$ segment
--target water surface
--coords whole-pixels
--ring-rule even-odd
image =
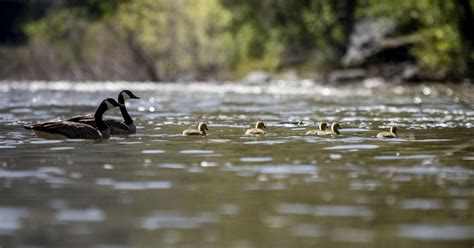
[[[471,247],[474,241],[474,161],[473,136],[474,118],[473,87],[469,85],[439,85],[435,84],[394,86],[372,81],[354,85],[331,87],[305,80],[296,82],[278,81],[259,86],[229,83],[158,84],[150,83],[98,82],[0,82],[0,246],[9,247],[256,247]],[[115,96],[121,89],[130,89],[142,99],[127,102],[130,113],[136,120],[138,134],[127,137],[116,137],[101,142],[84,140],[43,140],[21,127],[24,123],[41,120],[64,119],[80,114],[93,112],[102,98]],[[324,137],[304,136],[305,131],[316,128],[320,121],[339,121],[343,129],[340,137]],[[209,135],[205,137],[182,137],[182,130],[195,126],[201,121],[209,122]],[[268,136],[264,137],[249,137],[242,134],[258,120],[266,122]],[[388,129],[392,125],[398,125],[400,138],[385,140],[375,138],[377,132]],[[107,115],[120,115],[115,109]],[[303,125],[290,124],[303,120]]]

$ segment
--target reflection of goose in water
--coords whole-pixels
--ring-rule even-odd
[[[320,135],[320,133],[326,130],[328,126],[329,125],[325,122],[321,122],[319,125],[319,130],[316,129],[307,131],[306,134],[307,135]]]
[[[141,99],[128,90],[124,90],[119,93],[118,98],[118,102],[123,105],[120,108],[123,119],[123,123],[120,119],[105,118],[104,120],[109,127],[110,127],[110,131],[112,135],[121,135],[136,134],[136,127],[125,106],[125,100],[132,99]],[[77,122],[90,125],[97,128],[97,124],[96,124],[94,116],[90,115],[86,115],[82,116],[73,117],[67,121]]]
[[[393,126],[391,127],[389,132],[381,132],[377,134],[377,137],[380,138],[397,138],[397,128],[398,130],[397,126]]]
[[[262,136],[265,135],[265,131],[262,129],[266,128],[265,124],[261,121],[257,121],[255,127],[256,128],[253,128],[246,130],[245,134],[248,135]]]
[[[192,136],[197,135],[204,136],[206,135],[206,131],[208,131],[208,127],[206,123],[202,122],[198,124],[198,129],[188,129],[183,131],[183,135],[188,136]]]
[[[66,138],[75,139],[108,139],[110,136],[110,128],[102,119],[105,112],[113,108],[123,106],[111,98],[107,98],[100,103],[94,115],[95,123],[97,124],[97,128],[87,124],[69,121],[54,121],[25,125],[24,128],[35,132],[38,137],[52,139],[62,139]]]

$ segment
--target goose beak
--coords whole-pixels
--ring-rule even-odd
[[[131,99],[139,99],[141,98],[137,96],[130,92],[131,93],[130,96]]]

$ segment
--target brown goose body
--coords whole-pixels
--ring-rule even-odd
[[[103,135],[94,127],[86,124],[68,121],[53,121],[49,122],[40,123],[25,125],[24,127],[29,130],[32,130],[38,137],[48,139],[65,139],[69,138],[74,139],[102,139]]]
[[[109,118],[104,118],[104,122],[110,127],[110,131],[111,135],[126,135],[131,134],[129,127],[123,122],[119,119]],[[93,115],[85,115],[83,116],[77,116],[70,119],[68,119],[68,121],[73,122],[75,122],[89,125],[95,128],[97,128],[97,124],[96,123]]]
[[[66,138],[73,139],[106,139],[110,137],[110,129],[102,119],[104,113],[110,109],[121,106],[122,105],[118,103],[113,99],[109,98],[102,101],[96,111],[94,117],[97,128],[93,126],[83,123],[68,121],[63,121],[61,120],[23,125],[25,129],[33,131],[39,137],[49,139],[62,139]]]

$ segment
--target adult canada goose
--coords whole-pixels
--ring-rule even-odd
[[[246,130],[245,134],[248,135],[262,136],[265,135],[265,131],[264,130],[262,130],[266,128],[265,124],[261,121],[257,121],[255,127],[256,128],[253,128]]]
[[[393,126],[391,127],[389,132],[381,132],[377,134],[377,137],[380,138],[397,138],[397,126]]]
[[[183,135],[186,136],[196,136],[194,135],[207,136],[206,131],[208,131],[208,127],[206,123],[202,122],[198,124],[198,129],[187,129],[183,131]]]
[[[111,98],[107,98],[100,103],[94,115],[95,121],[97,128],[90,125],[78,122],[66,121],[54,121],[32,124],[25,125],[24,128],[35,132],[38,137],[50,139],[62,139],[66,138],[75,139],[108,139],[110,136],[110,128],[102,119],[104,112],[113,108],[123,106],[115,100]]]
[[[130,99],[141,99],[130,91],[128,90],[124,90],[119,93],[118,98],[118,102],[122,105],[120,109],[123,119],[123,123],[121,120],[112,118],[105,118],[104,120],[110,128],[110,133],[113,135],[121,135],[136,134],[136,126],[133,120],[130,116],[126,108],[125,104],[125,100]],[[95,119],[93,115],[86,115],[74,117],[68,120],[69,121],[82,123],[90,125],[97,128],[97,123],[96,125]]]
[[[329,125],[325,122],[321,122],[319,125],[319,130],[316,129],[307,131],[306,134],[307,135],[320,135],[320,133],[326,131],[326,130],[328,126]]]
[[[334,121],[331,125],[331,130],[326,130],[318,132],[317,136],[318,135],[323,136],[333,135],[337,135],[342,134],[339,131],[339,129],[342,129],[339,123],[335,122]]]

